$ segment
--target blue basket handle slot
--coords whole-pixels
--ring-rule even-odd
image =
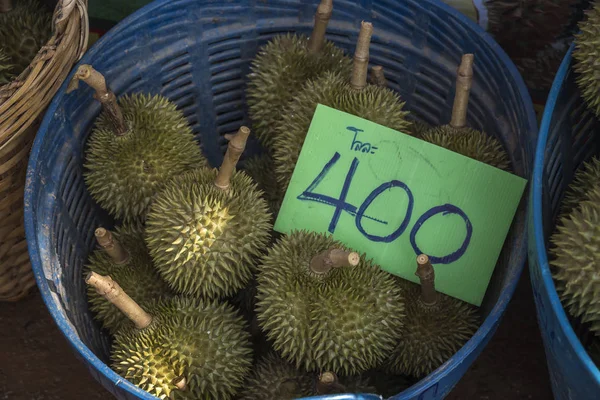
[[[420,279],[421,287],[421,300],[425,306],[434,306],[437,302],[437,293],[435,287],[435,271],[427,255],[423,254],[417,256],[417,268],[415,275]]]
[[[117,136],[124,136],[129,130],[127,127],[121,110],[117,103],[116,95],[107,87],[105,79],[103,75],[94,69],[91,65],[85,64],[79,66],[75,74],[69,83],[67,89],[67,94],[79,88],[79,80],[83,81],[88,85],[95,90],[94,98],[100,102],[110,121],[113,126],[114,132]]]
[[[316,12],[313,30],[309,39],[307,47],[309,53],[315,54],[320,52],[325,42],[325,37],[327,26],[332,15],[333,5],[333,0],[321,0]]]
[[[151,315],[141,308],[120,286],[120,285],[109,276],[103,276],[94,272],[89,272],[84,280],[88,285],[93,286],[99,294],[114,305],[127,317],[134,323],[137,329],[145,329],[151,324],[153,319]]]
[[[470,91],[472,86],[474,55],[472,54],[464,54],[462,57],[461,63],[457,70],[456,87],[451,120],[450,125],[455,128],[459,129],[466,126],[466,120]]]
[[[130,256],[126,249],[123,247],[119,241],[115,239],[111,232],[104,228],[100,227],[95,230],[95,236],[98,243],[107,254],[112,260],[116,264],[120,265],[126,263],[129,259]]]
[[[358,253],[333,247],[316,255],[311,259],[310,268],[313,273],[321,275],[326,274],[333,268],[336,268],[352,266],[357,266],[360,261],[360,257]]]
[[[356,48],[354,55],[352,76],[351,79],[351,87],[357,90],[363,90],[367,85],[367,77],[369,57],[369,49],[373,28],[372,23],[363,21],[362,20]]]
[[[386,80],[383,67],[379,65],[371,67],[371,71],[370,78],[371,84],[382,87],[387,87],[387,80]]]
[[[246,146],[247,140],[251,132],[249,128],[245,126],[241,126],[237,133],[224,135],[229,142],[226,152],[214,183],[216,187],[224,191],[228,191],[230,184],[230,180],[234,170]]]

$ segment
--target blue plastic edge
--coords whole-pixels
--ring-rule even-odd
[[[126,392],[146,400],[156,400],[157,398],[127,381],[102,362],[73,332],[66,333],[71,329],[66,319],[49,300],[52,296],[48,285],[39,267],[42,263],[40,255],[38,251],[33,219],[31,182],[34,178],[33,173],[34,169],[33,160],[38,158],[43,140],[48,131],[48,126],[59,104],[53,100],[45,113],[32,148],[28,165],[24,200],[25,226],[26,239],[37,285],[42,295],[44,302],[55,322],[72,346],[80,352],[81,356],[115,385],[123,388]],[[475,334],[456,354],[428,376],[406,390],[389,398],[389,400],[400,400],[417,396],[434,385],[453,371],[452,365],[461,364],[471,354],[479,354],[487,344],[493,335],[516,288],[519,279],[509,279],[510,284],[499,298],[492,310]],[[530,95],[522,77],[516,67],[502,48],[484,29],[455,9],[439,0],[421,0],[425,3],[431,4],[457,19],[477,33],[492,47],[510,74],[514,79],[521,97],[529,100],[529,129],[537,135],[537,122]],[[78,66],[84,64],[97,55],[99,47],[114,36],[113,28],[92,45],[72,70],[53,98],[62,97]],[[155,0],[123,19],[120,23],[125,25],[158,8],[171,0]],[[320,396],[305,398],[305,400],[372,400],[381,399],[381,396],[368,395],[368,397],[347,394],[339,396]],[[526,243],[523,247],[519,269],[512,274],[520,278],[526,261],[527,248]],[[474,343],[481,343],[476,353],[477,347]],[[526,241],[528,235],[524,235]]]
[[[554,312],[569,343],[582,359],[588,369],[592,371],[597,381],[600,382],[600,372],[590,357],[572,328],[558,295],[549,266],[544,236],[542,208],[542,202],[544,163],[549,130],[558,97],[566,76],[569,71],[572,55],[576,43],[572,43],[561,64],[555,77],[554,82],[548,97],[541,122],[536,150],[534,168],[530,193],[533,208],[528,211],[532,213],[535,236],[536,253],[529,257],[537,257],[541,277],[549,298],[552,311]]]

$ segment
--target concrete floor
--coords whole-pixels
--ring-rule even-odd
[[[90,376],[79,360],[75,358],[69,345],[58,330],[42,302],[38,292],[19,303],[0,303],[0,399],[21,400],[109,400],[109,396]],[[447,400],[490,400],[521,399],[546,400],[552,398],[541,339],[539,334],[528,274],[526,270],[495,336],[455,389]]]

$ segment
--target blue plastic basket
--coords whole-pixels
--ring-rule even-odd
[[[542,121],[538,140],[528,214],[529,232],[529,255],[530,271],[538,318],[544,343],[554,396],[558,399],[600,399],[600,372],[588,355],[580,339],[585,343],[591,337],[584,326],[567,315],[559,299],[549,267],[547,251],[549,239],[555,227],[560,204],[576,170],[593,155],[600,152],[600,122],[586,106],[575,81],[576,76],[572,68],[572,51],[576,44],[572,44],[557,74],[547,102]]]
[[[159,0],[148,5],[121,22],[90,49],[80,62],[91,64],[104,75],[117,95],[141,91],[165,95],[179,106],[202,141],[206,155],[213,166],[220,164],[227,145],[222,134],[234,131],[247,120],[244,97],[244,82],[256,50],[276,34],[292,30],[309,34],[317,2],[296,0],[188,1]],[[502,141],[510,155],[516,174],[529,177],[537,133],[535,116],[529,95],[515,67],[496,43],[480,28],[455,10],[439,2],[427,0],[336,0],[334,13],[328,29],[328,37],[352,55],[362,19],[372,21],[375,29],[370,50],[372,64],[383,64],[390,87],[399,91],[416,117],[432,124],[447,123],[451,115],[456,69],[463,53],[472,52],[476,58],[468,122],[472,126],[490,133]],[[82,266],[94,245],[94,228],[100,224],[110,226],[111,221],[89,196],[82,178],[82,149],[100,108],[87,85],[67,96],[65,83],[51,104],[39,131],[30,156],[25,199],[25,226],[32,264],[40,291],[54,319],[90,372],[111,394],[120,399],[154,398],[119,376],[106,365],[110,344],[88,310],[82,271]],[[393,399],[440,399],[449,393],[491,338],[512,295],[526,259],[525,200],[517,215],[482,306],[485,320],[472,339],[449,360],[434,372]],[[380,397],[347,394],[319,399],[375,399]],[[260,150],[255,140],[245,156]]]

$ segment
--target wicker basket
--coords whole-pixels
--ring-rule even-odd
[[[23,225],[23,196],[27,164],[30,148],[46,108],[74,65],[81,57],[87,48],[88,30],[87,0],[58,0],[53,17],[53,35],[45,46],[41,48],[31,64],[13,81],[0,87],[0,278],[0,301],[16,301],[28,294],[35,283],[29,260]]]

